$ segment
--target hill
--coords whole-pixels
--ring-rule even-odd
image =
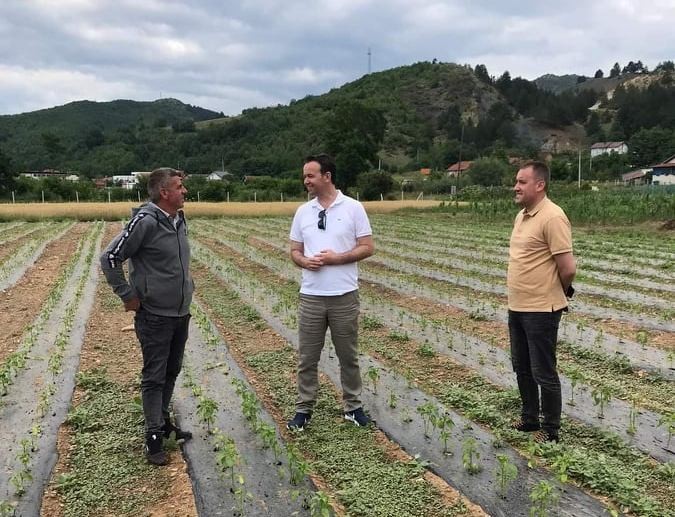
[[[222,113],[215,112],[183,103],[175,99],[168,98],[149,102],[141,102],[129,100],[117,100],[110,102],[79,101],[56,107],[22,114],[0,116],[0,142],[13,161],[23,169],[37,169],[60,166],[59,160],[52,160],[58,155],[67,152],[74,158],[90,151],[105,139],[105,135],[111,135],[120,130],[124,131],[131,127],[149,127],[160,128],[192,121],[198,121],[222,117]]]
[[[207,173],[222,166],[238,175],[262,175],[295,178],[303,156],[321,150],[337,155],[340,170],[350,170],[354,175],[378,164],[391,171],[416,169],[421,166],[443,169],[460,158],[469,160],[482,156],[534,156],[543,142],[554,139],[574,148],[587,143],[587,134],[596,139],[626,140],[642,128],[675,126],[670,117],[654,111],[675,102],[675,90],[665,76],[641,74],[641,87],[633,87],[629,76],[618,79],[590,79],[558,94],[538,87],[536,83],[520,78],[512,79],[508,72],[494,80],[482,64],[473,68],[449,63],[423,62],[366,75],[324,94],[291,101],[288,105],[244,110],[238,117],[228,117],[169,98],[153,102],[115,101],[106,104],[84,101],[46,110],[0,118],[0,149],[11,158],[12,170],[53,168],[72,171],[91,177],[171,165],[196,173]],[[602,103],[603,112],[589,118],[590,110],[610,85],[619,95]],[[658,78],[645,86],[648,77]]]
[[[545,74],[535,79],[534,82],[539,89],[545,90],[557,94],[561,93],[567,90],[573,89],[575,88],[580,77],[583,77],[576,74],[568,74],[560,76],[553,74]]]
[[[240,116],[228,118],[216,113],[186,105],[172,98],[148,103],[125,101],[105,103],[82,101],[55,108],[18,115],[0,117],[0,145],[10,157],[14,168],[20,170],[50,168],[75,170],[90,176],[107,174],[111,171],[145,170],[161,163],[179,164],[195,172],[205,172],[217,167],[223,160],[229,169],[242,175],[252,173],[278,175],[284,171],[295,170],[301,157],[311,150],[334,148],[337,136],[326,129],[334,125],[339,107],[357,106],[382,114],[386,125],[381,142],[383,154],[393,156],[409,155],[428,148],[433,139],[443,135],[449,125],[460,126],[458,117],[474,126],[502,97],[494,88],[479,81],[470,68],[453,64],[419,63],[368,75],[324,94],[291,101],[287,106],[244,110]],[[358,113],[352,113],[356,123],[361,119]]]

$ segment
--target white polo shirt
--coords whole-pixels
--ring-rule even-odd
[[[339,190],[336,199],[326,210],[325,230],[318,229],[319,213],[323,208],[315,198],[299,207],[295,214],[290,233],[290,240],[304,244],[304,256],[311,257],[326,249],[330,249],[337,253],[347,252],[355,248],[358,238],[373,235],[366,212],[361,203],[343,194]],[[358,286],[358,271],[357,262],[347,264],[322,266],[317,272],[303,268],[300,293],[319,296],[338,296],[356,290]]]

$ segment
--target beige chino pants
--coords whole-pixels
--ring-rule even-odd
[[[298,398],[296,404],[296,412],[310,413],[314,407],[319,386],[318,375],[318,364],[325,342],[326,332],[329,327],[332,339],[340,365],[342,390],[345,411],[352,411],[362,406],[361,399],[362,383],[358,359],[358,318],[360,306],[357,290],[338,296],[319,296],[300,294],[299,317],[299,360],[297,380],[298,384]]]

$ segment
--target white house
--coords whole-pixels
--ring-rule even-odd
[[[232,179],[230,178],[233,177],[233,174],[227,171],[213,171],[207,176],[207,180],[210,181],[220,181]]]
[[[663,162],[652,166],[652,184],[657,185],[675,185],[675,156],[672,156]]]
[[[25,172],[18,174],[22,177],[30,178],[35,179],[48,178],[50,177],[54,178],[65,179],[68,173],[63,172],[53,169],[45,169],[41,171],[33,171]]]
[[[623,140],[618,142],[599,142],[592,144],[591,149],[591,158],[604,154],[616,153],[620,154],[624,154],[628,152],[628,148],[627,144]]]
[[[149,175],[151,171],[133,171],[127,175],[113,175],[112,179],[113,185],[122,187],[129,190],[133,190],[137,186],[139,182],[139,177]]]
[[[129,190],[133,190],[137,183],[136,175],[113,175],[112,179],[113,185],[122,187]]]

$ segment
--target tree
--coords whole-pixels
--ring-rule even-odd
[[[90,150],[103,144],[105,140],[103,132],[99,129],[94,128],[89,130],[85,135],[83,141],[84,144],[87,149]]]
[[[392,190],[393,184],[393,180],[391,176],[388,172],[380,171],[372,171],[360,174],[357,181],[357,187],[361,198],[365,200],[375,200],[380,199],[380,195],[385,195]]]
[[[346,101],[336,106],[327,123],[328,130],[326,135],[327,149],[335,158],[337,166],[336,183],[338,187],[346,191],[355,185],[358,174],[366,171],[374,165],[377,159],[377,152],[383,139],[386,125],[386,121],[380,111],[355,101]]]
[[[507,93],[511,85],[512,80],[510,74],[507,70],[498,78],[495,84],[498,90],[503,94]]]
[[[461,135],[461,125],[462,127],[461,113],[456,105],[452,105],[440,114],[437,120],[437,126],[439,130],[444,130],[449,139],[460,139]]]
[[[515,139],[516,134],[513,122],[513,114],[511,108],[502,102],[498,102],[493,105],[485,116],[480,121],[474,132],[476,145],[481,149],[493,144],[495,140],[502,140],[506,145],[511,145]]]
[[[49,155],[50,159],[53,160],[61,153],[66,149],[62,146],[60,137],[50,132],[45,132],[41,134],[43,147]]]
[[[494,158],[481,158],[473,162],[467,174],[471,183],[474,184],[486,186],[501,185],[506,177],[511,176],[513,171],[509,165],[501,160]]]
[[[658,64],[654,71],[657,72],[674,72],[675,70],[675,63],[671,60],[667,60]]]
[[[594,78],[603,78],[604,76],[604,71],[603,73],[602,69],[598,69],[595,73]]]
[[[15,189],[15,183],[17,174],[11,170],[11,163],[9,157],[6,156],[0,148],[0,195],[4,196]]]
[[[586,133],[592,140],[597,141],[604,141],[604,136],[597,111],[592,111],[589,117],[588,121],[585,126]]]
[[[612,78],[619,77],[621,73],[621,68],[618,62],[616,62],[611,69],[609,77]]]
[[[492,81],[488,73],[487,67],[483,64],[476,64],[474,71],[475,76],[481,81],[487,84],[491,84]]]
[[[633,164],[636,166],[648,166],[662,161],[675,153],[675,130],[659,127],[655,127],[648,129],[642,129],[633,134],[628,143],[629,150]]]

